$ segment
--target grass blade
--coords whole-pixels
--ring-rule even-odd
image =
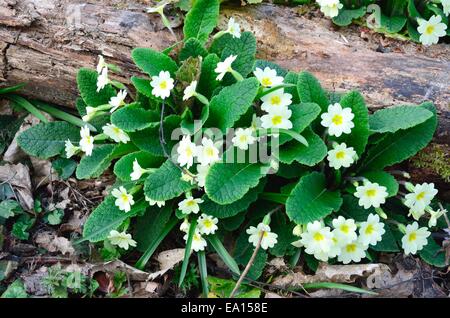
[[[229,268],[232,272],[238,275],[240,275],[240,271],[237,263],[236,262],[227,251],[221,242],[216,235],[208,235],[207,239],[211,245],[223,261]]]
[[[42,122],[44,123],[48,123],[49,122],[47,118],[33,105],[28,101],[22,97],[21,96],[10,94],[12,95],[6,95],[5,97],[20,107],[24,108],[26,110],[37,118]]]
[[[196,254],[198,254],[198,263],[200,275],[202,286],[203,296],[204,298],[208,298],[209,291],[207,277],[207,268],[205,251],[200,251]]]
[[[168,222],[159,236],[147,249],[145,252],[138,261],[135,266],[138,269],[143,269],[157,248],[161,243],[164,239],[175,226],[178,222],[178,218],[174,218]]]
[[[14,86],[1,88],[0,89],[0,95],[3,94],[11,93],[21,89],[22,88],[27,85],[24,83],[22,83]]]
[[[332,289],[339,289],[351,292],[362,293],[366,294],[377,295],[377,293],[372,291],[367,290],[353,286],[345,284],[329,282],[318,282],[316,283],[310,283],[304,284],[301,286],[305,289],[319,289],[323,288]]]
[[[63,120],[72,124],[79,127],[83,127],[87,125],[91,131],[95,132],[97,131],[94,126],[88,123],[86,123],[81,119],[73,115],[56,108],[46,103],[39,101],[33,101],[34,104],[40,109],[54,117]]]
[[[259,195],[259,198],[264,200],[282,204],[285,204],[287,199],[290,196],[285,194],[266,192],[264,192]]]
[[[190,256],[191,255],[191,251],[193,236],[194,236],[197,224],[197,219],[195,218],[190,225],[187,242],[186,243],[185,253],[183,262],[180,275],[178,287],[180,287],[182,284],[184,280],[186,274]]]

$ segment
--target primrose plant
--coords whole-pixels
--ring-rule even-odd
[[[86,124],[82,129],[63,121],[39,124],[22,133],[18,140],[20,146],[30,154],[42,158],[58,156],[81,157],[76,170],[77,179],[97,178],[113,163],[116,182],[105,199],[90,215],[84,226],[82,241],[103,242],[105,249],[118,257],[133,247],[143,254],[135,266],[142,269],[163,240],[173,231],[186,241],[185,258],[181,269],[180,284],[185,276],[191,252],[197,252],[204,293],[207,289],[205,253],[215,251],[235,275],[240,275],[241,266],[248,264],[254,250],[258,251],[248,276],[256,280],[261,274],[269,254],[277,257],[290,256],[292,264],[297,264],[301,249],[311,265],[314,260],[348,263],[376,259],[379,252],[397,252],[402,248],[406,254],[417,254],[434,265],[443,265],[443,255],[430,234],[431,230],[445,227],[440,217],[447,212],[432,202],[437,192],[433,184],[411,184],[407,173],[389,167],[407,159],[426,146],[432,138],[437,124],[435,107],[429,101],[418,106],[404,105],[380,110],[370,115],[361,94],[355,91],[344,94],[325,91],[309,72],[290,72],[271,62],[256,59],[256,38],[249,32],[242,32],[236,20],[231,19],[227,27],[210,38],[219,18],[219,0],[197,0],[187,15],[184,27],[184,40],[176,53],[173,46],[161,52],[146,48],[138,48],[132,51],[132,59],[145,76],[131,78],[133,89],[109,79],[109,73],[121,71],[100,57],[97,70],[80,69],[77,79],[80,96],[75,105]],[[234,248],[228,252],[223,243],[226,239]]]

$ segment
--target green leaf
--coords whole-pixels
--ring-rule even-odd
[[[150,153],[156,156],[164,156],[164,152],[160,142],[160,126],[161,125],[157,124],[147,128],[139,131],[133,132],[129,134],[131,140],[139,149]],[[164,138],[166,142],[165,148],[169,153],[178,141],[171,139],[172,132],[176,129],[180,127],[181,118],[176,115],[168,115],[164,120]]]
[[[116,96],[116,91],[110,84],[106,85],[103,89],[97,92],[97,85],[98,73],[92,69],[81,68],[77,75],[77,83],[80,94],[85,104],[92,107],[96,107],[102,105],[108,104],[112,97]]]
[[[434,240],[430,235],[428,238],[428,244],[420,251],[419,252],[420,257],[427,263],[433,266],[440,267],[446,267],[446,259],[445,253],[442,249]]]
[[[129,104],[131,105],[121,108],[114,112],[111,116],[111,122],[119,128],[127,132],[133,132],[138,130],[142,130],[149,127],[153,127],[159,124],[160,118],[159,114],[155,111],[151,111],[143,109],[140,104]]]
[[[240,199],[230,204],[226,204],[224,205],[213,202],[206,194],[202,198],[204,202],[200,204],[200,208],[203,213],[222,219],[225,218],[229,218],[236,215],[241,212],[248,209],[249,206],[258,199],[258,195],[263,189],[265,185],[265,182],[260,182],[256,187],[251,189]]]
[[[368,141],[369,133],[369,119],[368,110],[365,104],[363,96],[357,91],[352,91],[341,98],[340,103],[343,108],[347,107],[352,109],[352,111],[355,116],[353,120],[355,126],[352,129],[351,134],[344,134],[340,137],[335,139],[339,142],[345,142],[348,147],[353,147],[359,157],[363,153],[366,147]]]
[[[331,191],[326,188],[326,182],[324,174],[313,172],[302,177],[299,182],[292,191],[286,202],[286,212],[291,220],[298,224],[304,224],[318,220],[330,214],[334,211],[338,211],[342,203],[342,199],[340,196],[339,192]]]
[[[194,38],[189,38],[185,43],[179,54],[179,61],[183,61],[190,57],[200,57],[198,56],[205,57],[208,53],[206,49],[205,49],[203,45],[198,39]]]
[[[150,246],[154,245],[158,238],[162,233],[164,228],[168,223],[172,214],[173,214],[172,208],[173,207],[169,204],[161,208],[155,206],[151,206],[146,210],[145,214],[136,218],[135,232],[133,237],[137,242],[137,249],[141,252],[145,252]]]
[[[238,266],[236,262],[230,255],[225,248],[222,243],[216,235],[208,235],[206,238],[211,245],[216,251],[226,265],[228,266],[231,271],[238,275],[240,275],[240,271]]]
[[[341,214],[347,218],[352,218],[358,222],[363,222],[367,221],[368,215],[371,214],[376,214],[375,209],[372,207],[366,210],[358,204],[358,199],[352,195],[345,194],[347,195],[343,195],[343,202],[339,212]]]
[[[415,42],[420,43],[420,34],[417,30],[417,27],[419,27],[410,20],[408,20],[407,25],[408,34],[411,39]]]
[[[148,176],[145,182],[144,191],[146,196],[151,199],[157,201],[166,201],[177,197],[194,187],[188,182],[181,180],[181,171],[171,161],[167,160],[159,169],[152,173]]]
[[[142,94],[147,97],[154,99],[157,98],[153,95],[152,94],[152,88],[150,84],[150,80],[148,79],[132,76],[131,79],[131,81],[138,92]]]
[[[205,183],[205,192],[212,201],[223,205],[232,203],[244,197],[247,192],[258,185],[259,181],[268,171],[267,167],[260,163],[225,163],[219,162],[212,165],[207,175]]]
[[[210,54],[205,57],[202,63],[201,68],[201,72],[197,88],[198,92],[208,98],[211,98],[215,89],[216,89],[220,82],[216,80],[217,74],[215,71],[217,65],[220,61],[220,58],[215,54]]]
[[[295,225],[290,222],[286,222],[287,217],[283,214],[275,214],[270,225],[272,231],[278,234],[277,241],[274,247],[269,250],[270,254],[277,257],[283,257],[287,255],[292,255],[295,249],[295,248],[291,243],[299,239],[291,233]]]
[[[117,145],[106,144],[104,145],[95,146],[91,156],[85,156],[81,159],[79,164],[76,170],[76,177],[79,179],[84,179],[95,178],[99,176],[110,166],[112,159],[112,155]]]
[[[311,73],[307,72],[301,72],[298,77],[297,88],[298,93],[300,97],[301,102],[306,103],[315,103],[319,105],[323,111],[327,111],[328,107],[330,103],[325,90],[321,86],[319,82]]]
[[[143,200],[136,202],[128,213],[120,210],[115,204],[116,197],[108,196],[90,215],[85,224],[83,230],[83,238],[76,243],[88,240],[93,243],[105,240],[109,235],[110,231],[116,229],[127,219],[134,216],[140,212],[147,208],[148,204]]]
[[[28,295],[25,289],[24,283],[19,279],[18,279],[11,283],[1,296],[1,298],[28,298]]]
[[[19,107],[24,109],[44,123],[48,123],[48,119],[43,115],[43,113],[27,100],[24,98],[20,96],[16,95],[6,95],[5,97],[14,103]]]
[[[397,33],[401,31],[405,25],[407,21],[407,17],[405,16],[395,16],[389,17],[381,13],[381,17],[380,21],[382,28],[386,30],[386,32],[391,33]]]
[[[210,102],[210,113],[206,124],[210,127],[214,127],[219,129],[225,133],[228,128],[232,127],[235,122],[243,115],[244,115],[252,104],[257,94],[259,87],[259,81],[255,78],[249,78],[222,89],[218,95],[214,96]]]
[[[159,75],[160,71],[168,71],[171,75],[173,79],[174,75],[178,68],[177,64],[168,56],[162,53],[149,48],[137,48],[132,51],[132,58],[135,63],[139,68],[150,76],[154,76]]]
[[[22,212],[22,209],[20,205],[17,201],[8,199],[1,202],[0,203],[0,217],[6,219],[12,217],[18,213]]]
[[[244,78],[252,72],[254,68],[256,51],[256,39],[252,32],[243,32],[240,38],[233,38],[230,34],[226,34],[212,43],[210,50],[211,53],[215,53],[220,56],[222,61],[231,55],[237,56],[236,60],[232,64],[233,69],[241,74]],[[234,80],[231,74],[227,74],[224,79],[225,83],[230,83]]]
[[[216,26],[218,21],[220,4],[219,0],[196,0],[192,8],[186,16],[183,30],[185,41],[191,38],[195,38],[203,43],[207,41],[208,37]]]
[[[309,128],[303,132],[303,136],[308,143],[308,147],[296,141],[291,141],[281,146],[279,153],[279,158],[282,163],[290,164],[295,161],[308,166],[313,166],[320,162],[324,159],[327,154],[327,148],[325,144],[320,137],[316,134]]]
[[[52,162],[52,167],[58,174],[61,179],[66,180],[74,173],[77,166],[77,162],[71,159],[64,158],[60,157],[62,158],[58,158]]]
[[[184,257],[182,265],[179,279],[178,286],[179,288],[181,286],[184,280],[186,274],[190,256],[192,251],[192,243],[193,237],[196,231],[197,225],[197,218],[194,218],[191,223],[187,235],[186,245],[184,253]]]
[[[202,287],[202,293],[204,298],[208,298],[209,292],[208,280],[206,279],[208,278],[207,269],[206,255],[204,250],[197,252],[198,260],[198,265],[200,276]]]
[[[408,4],[407,9],[410,17],[413,18],[422,18],[421,15],[417,9],[415,5],[415,1],[413,0],[408,0]]]
[[[395,178],[390,174],[386,172],[382,171],[368,171],[363,173],[360,175],[368,179],[369,181],[377,183],[382,186],[384,186],[387,188],[388,196],[389,197],[395,196],[397,194],[399,187],[399,185]]]
[[[11,93],[21,89],[27,85],[24,83],[22,83],[14,86],[4,87],[0,88],[0,95]]]
[[[140,166],[145,169],[159,167],[164,161],[164,157],[155,156],[147,152],[143,151],[138,151],[126,155],[117,161],[114,167],[114,173],[117,177],[123,181],[131,181],[130,175],[133,171],[133,163],[136,159]]]
[[[331,19],[336,25],[341,26],[347,26],[351,24],[354,19],[357,19],[364,16],[366,12],[366,7],[364,6],[357,9],[343,9],[339,10],[339,15]]]
[[[321,107],[314,103],[302,103],[300,104],[294,104],[289,107],[292,112],[292,117],[291,115],[290,121],[292,122],[293,126],[291,130],[301,134],[317,117],[321,111]],[[280,135],[280,146],[288,141],[292,140],[292,137],[284,135]]]
[[[79,127],[63,122],[51,122],[49,123],[42,123],[28,129],[20,134],[17,141],[19,146],[26,152],[31,155],[39,158],[46,159],[63,153],[65,146],[65,141],[70,140],[74,143],[78,143],[80,139]]]
[[[436,110],[432,103],[425,103],[420,106],[432,111],[434,115],[423,123],[406,130],[401,130],[389,135],[378,143],[370,148],[367,152],[365,159],[362,164],[362,168],[366,170],[380,170],[386,167],[403,161],[414,155],[431,141],[437,125]]]
[[[374,133],[385,133],[387,132],[394,133],[399,130],[403,130],[411,128],[424,122],[433,116],[433,113],[425,108],[419,106],[401,105],[403,106],[392,107],[380,110],[369,117],[370,129]]]
[[[292,87],[287,87],[284,89],[286,93],[288,93],[292,95],[292,104],[298,104],[300,103],[300,99],[299,94],[297,88],[298,79],[299,75],[296,73],[289,71],[286,75],[284,79],[284,83],[287,84],[292,84],[296,86]]]

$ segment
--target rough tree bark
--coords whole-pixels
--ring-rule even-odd
[[[383,39],[356,27],[339,30],[333,28],[330,21],[308,14],[302,15],[298,9],[266,4],[241,8],[225,8],[221,12],[221,24],[231,15],[235,16],[244,28],[254,32],[258,40],[258,57],[274,61],[293,71],[308,70],[315,74],[328,89],[342,90],[359,89],[364,94],[371,109],[402,103],[419,103],[426,99],[432,99],[438,107],[440,123],[435,140],[440,143],[450,144],[450,114],[449,110],[450,92],[450,45],[442,44],[425,49],[410,43],[394,41],[386,48],[382,45]],[[139,47],[165,48],[175,42],[171,34],[164,28],[158,16],[145,14],[146,0],[92,0],[81,3],[77,0],[0,0],[0,86],[2,81],[8,84],[27,82],[27,87],[23,91],[25,95],[72,108],[77,94],[75,76],[79,67],[95,67],[97,55],[102,53],[126,72],[116,79],[126,82],[130,75],[137,72],[130,58],[131,48]],[[181,28],[176,28],[177,33],[181,34]]]

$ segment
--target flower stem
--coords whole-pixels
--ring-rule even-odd
[[[242,75],[238,72],[234,70],[231,70],[230,72],[233,76],[238,82],[241,81],[245,80],[244,79]]]

